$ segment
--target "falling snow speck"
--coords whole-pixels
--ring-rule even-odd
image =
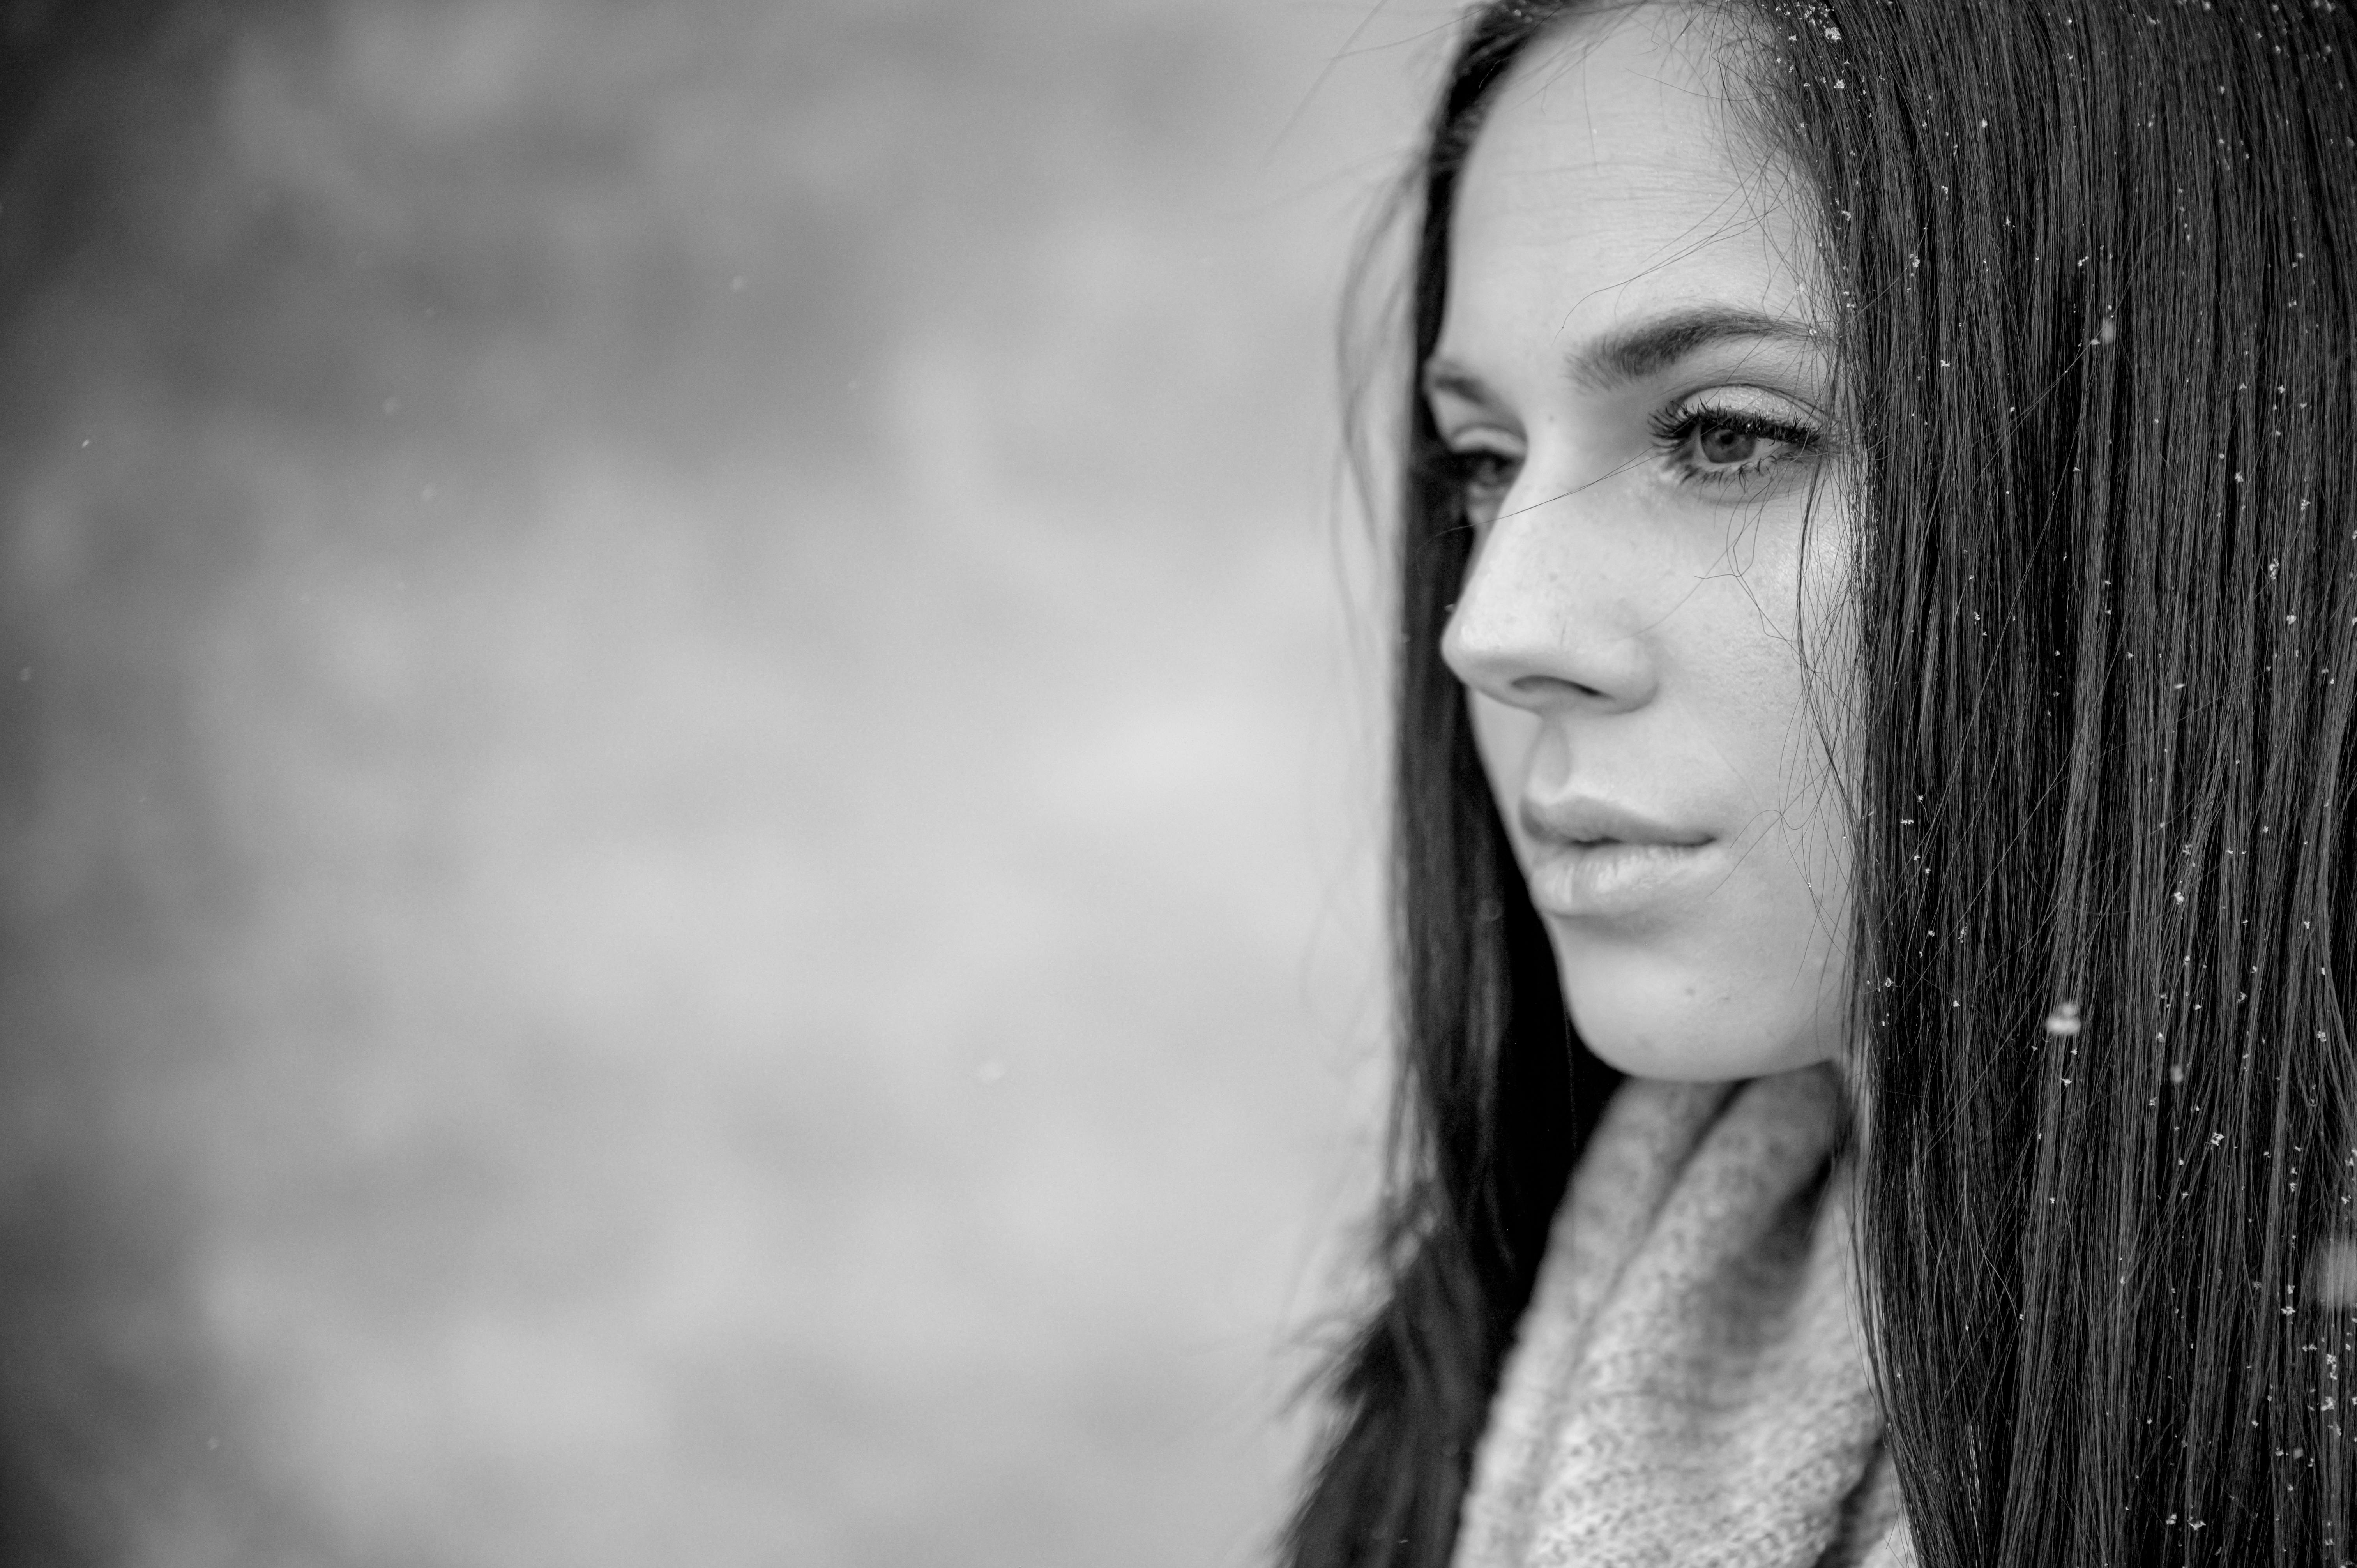
[[[2083,1020],[2080,1004],[2075,1000],[2063,1000],[2056,1005],[2044,1021],[2044,1031],[2050,1036],[2060,1037],[2076,1036],[2081,1031]]]
[[[2328,1241],[2317,1253],[2313,1273],[2311,1294],[2318,1305],[2328,1309],[2357,1309],[2357,1239],[2342,1237]]]

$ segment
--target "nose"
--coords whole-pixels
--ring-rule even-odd
[[[1576,491],[1534,503],[1510,493],[1474,553],[1442,638],[1442,658],[1461,682],[1476,692],[1534,713],[1570,710],[1608,714],[1631,711],[1652,702],[1659,684],[1658,660],[1649,632],[1664,607],[1648,607],[1641,547],[1611,523],[1609,497]]]

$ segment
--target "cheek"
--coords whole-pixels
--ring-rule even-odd
[[[1846,902],[1849,878],[1848,811],[1856,772],[1855,747],[1847,727],[1856,640],[1846,593],[1847,504],[1840,500],[1823,510],[1804,551],[1798,522],[1775,530],[1742,584],[1739,604],[1733,594],[1718,594],[1685,641],[1685,677],[1699,727],[1709,738],[1752,820],[1744,835],[1746,863],[1758,872],[1758,901],[1765,908],[1822,909]]]
[[[1741,826],[1730,843],[1729,872],[1707,897],[1652,926],[1551,930],[1566,1004],[1582,1036],[1602,1058],[1641,1077],[1718,1080],[1784,1071],[1838,1056],[1844,1045],[1849,1001],[1851,920],[1848,758],[1835,724],[1844,694],[1810,677],[1802,661],[1841,671],[1842,639],[1821,632],[1796,642],[1790,615],[1771,619],[1762,607],[1793,604],[1797,583],[1790,576],[1768,588],[1756,578],[1740,604],[1717,594],[1690,601],[1693,619],[1665,635],[1664,654],[1673,663],[1663,719],[1666,750],[1684,778],[1715,779],[1709,789]]]
[[[1755,589],[1739,612],[1722,601],[1715,628],[1687,642],[1693,714],[1747,815],[1727,881],[1678,928],[1663,930],[1647,952],[1595,953],[1577,959],[1560,943],[1568,989],[1575,972],[1594,990],[1618,989],[1628,1037],[1650,1036],[1652,1070],[1664,1076],[1746,1076],[1792,1069],[1838,1054],[1848,1008],[1851,933],[1850,756],[1838,716],[1846,711],[1846,639],[1839,617],[1810,613],[1807,635],[1795,637],[1803,580],[1790,569]],[[1813,591],[1807,601],[1813,612],[1827,602]]]

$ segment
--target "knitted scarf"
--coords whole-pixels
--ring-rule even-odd
[[[1854,1314],[1847,1230],[1847,1171],[1829,1158],[1841,1106],[1830,1069],[1820,1067],[1732,1086],[1628,1079],[1610,1101],[1571,1180],[1479,1450],[1454,1563],[1459,1568],[1909,1568],[1914,1563]]]

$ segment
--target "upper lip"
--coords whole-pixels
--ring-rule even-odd
[[[1524,832],[1535,842],[1575,846],[1610,843],[1692,847],[1710,842],[1711,835],[1664,824],[1631,809],[1589,796],[1569,795],[1548,800],[1523,798],[1517,813]]]

